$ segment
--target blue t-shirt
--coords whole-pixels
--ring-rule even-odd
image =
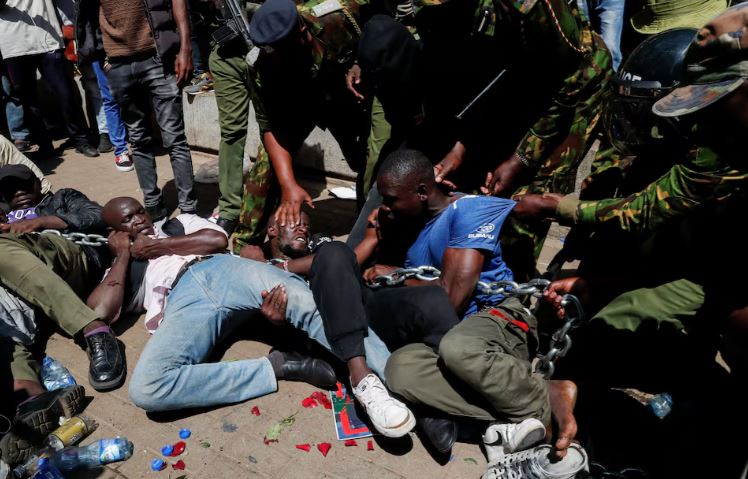
[[[489,282],[514,279],[512,273],[503,260],[499,240],[499,233],[506,218],[516,203],[507,199],[485,196],[466,195],[455,201],[434,218],[428,222],[408,251],[405,263],[406,267],[430,265],[442,270],[442,262],[446,248],[477,249],[488,253],[481,272],[479,281]],[[487,305],[494,305],[502,301],[502,296],[473,294],[464,316],[475,313]]]

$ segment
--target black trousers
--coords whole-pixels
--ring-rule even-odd
[[[459,322],[459,318],[450,302],[446,292],[438,286],[400,287],[372,289],[365,285],[353,251],[341,241],[323,244],[317,251],[308,277],[315,301],[322,318],[327,338],[334,353],[345,360],[365,355],[363,342],[369,327],[381,338],[391,351],[411,343],[423,343],[436,348],[444,335]]]

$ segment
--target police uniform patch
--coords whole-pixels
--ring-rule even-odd
[[[331,13],[338,11],[343,10],[343,7],[339,0],[325,0],[325,1],[311,8],[313,14],[318,18]]]

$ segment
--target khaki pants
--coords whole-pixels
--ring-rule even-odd
[[[91,284],[99,279],[89,277],[86,254],[79,246],[59,236],[31,234],[0,234],[0,249],[3,253],[3,258],[0,262],[0,282],[7,289],[12,291],[49,318],[65,332],[71,336],[76,334],[92,321],[100,319],[94,311],[87,307],[81,297],[88,294]],[[11,369],[14,379],[25,379],[38,381],[39,365],[28,348],[14,342]]]
[[[549,425],[551,412],[546,381],[538,374],[533,373],[530,358],[529,344],[536,344],[534,317],[515,299],[511,297],[495,308],[488,308],[465,319],[444,336],[437,352],[423,344],[411,344],[394,352],[387,363],[385,376],[390,389],[411,403],[433,408],[451,415],[516,423],[528,418],[536,418]],[[529,324],[529,333],[512,323],[513,319]]]

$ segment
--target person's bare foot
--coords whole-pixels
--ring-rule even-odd
[[[565,457],[567,449],[576,435],[577,431],[577,423],[573,413],[577,397],[577,386],[572,381],[564,380],[551,380],[549,383],[549,395],[552,414],[558,424],[558,429],[554,446],[558,459]]]

